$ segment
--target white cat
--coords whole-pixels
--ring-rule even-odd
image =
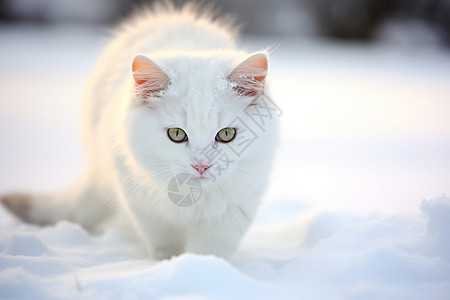
[[[64,219],[79,223],[92,232],[114,224],[126,227],[130,234],[136,234],[152,257],[160,259],[186,252],[215,255],[229,258],[237,248],[242,237],[250,225],[267,184],[277,141],[277,109],[268,96],[266,77],[268,64],[266,51],[250,54],[236,49],[236,29],[225,19],[214,20],[209,12],[201,12],[191,4],[178,9],[166,4],[153,7],[124,22],[103,54],[89,86],[84,109],[85,119],[84,129],[90,167],[81,180],[71,188],[55,195],[34,195],[12,194],[2,197],[3,204],[24,220],[39,224],[51,224]]]

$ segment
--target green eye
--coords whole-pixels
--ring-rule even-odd
[[[225,127],[227,128],[224,128],[219,131],[216,136],[216,140],[221,142],[226,143],[231,142],[234,138],[236,134],[236,129],[229,127]]]
[[[187,140],[187,135],[185,131],[183,129],[179,128],[169,128],[167,131],[168,137],[174,142],[179,143],[183,142]]]

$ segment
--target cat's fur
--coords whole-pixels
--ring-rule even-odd
[[[54,195],[7,195],[2,198],[3,204],[24,220],[39,224],[51,224],[64,219],[79,223],[88,229],[94,231],[114,223],[127,227],[129,232],[137,235],[152,256],[163,259],[184,252],[216,255],[229,258],[238,246],[254,216],[262,195],[267,185],[277,137],[277,117],[268,118],[264,108],[269,100],[266,79],[267,64],[266,53],[250,54],[236,49],[236,28],[225,20],[214,20],[208,12],[201,13],[191,4],[179,9],[164,4],[145,11],[124,22],[103,54],[88,89],[85,106],[85,134],[89,163],[89,169],[80,181],[69,189]],[[195,205],[184,207],[177,206],[168,197],[168,182],[179,174],[187,174],[196,179],[201,175],[191,166],[197,163],[212,165],[199,180],[202,185],[200,197]],[[236,138],[228,144],[215,141],[216,132],[225,127],[237,128]],[[182,127],[188,136],[188,142],[174,143],[167,137],[167,128]],[[221,153],[214,159],[204,153]],[[221,163],[223,170],[214,171],[215,166]]]

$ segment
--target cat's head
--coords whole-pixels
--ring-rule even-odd
[[[260,168],[254,167],[266,164],[265,159],[272,160],[265,154],[272,151],[274,124],[261,118],[267,118],[267,111],[261,112],[261,106],[268,106],[265,94],[265,82],[268,64],[266,55],[261,52],[239,60],[234,57],[190,55],[179,57],[158,57],[158,64],[144,56],[137,56],[132,63],[134,94],[130,108],[126,133],[130,152],[136,167],[146,173],[153,179],[163,184],[178,174],[187,174],[200,181],[203,187],[213,186],[232,176],[237,180],[242,182],[251,181]],[[263,122],[262,127],[259,121],[258,116]]]

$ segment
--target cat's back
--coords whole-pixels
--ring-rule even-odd
[[[231,18],[226,16],[221,18],[215,18],[211,10],[212,9],[202,8],[198,5],[188,4],[180,8],[175,8],[172,4],[157,4],[157,5],[139,12],[123,23],[119,30],[117,38],[118,40],[122,39],[130,45],[135,45],[133,50],[145,52],[164,51],[164,50],[173,51],[179,50],[184,51],[206,51],[212,49],[234,49],[236,45],[237,30]]]
[[[178,9],[168,2],[163,2],[141,10],[136,13],[119,25],[110,44],[105,50],[101,60],[112,60],[119,61],[124,58],[128,68],[132,59],[138,54],[146,54],[150,57],[154,53],[169,52],[175,55],[193,51],[198,52],[214,50],[235,50],[238,31],[230,17],[215,18],[211,9],[202,9],[199,5],[188,4]]]

